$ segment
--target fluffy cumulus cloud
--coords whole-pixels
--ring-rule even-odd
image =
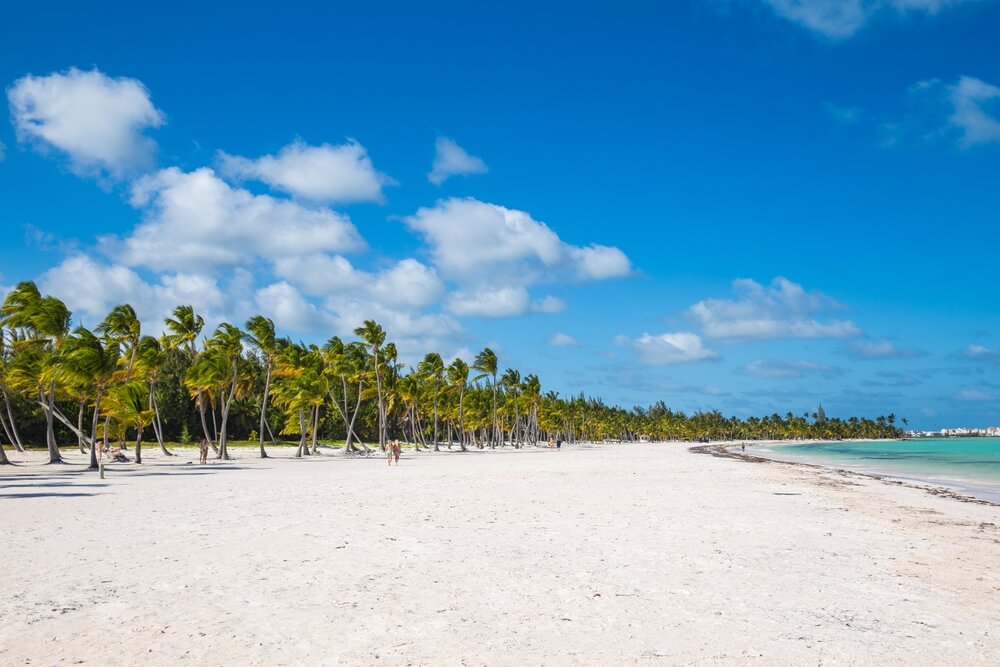
[[[341,256],[322,253],[312,253],[304,255],[276,258],[274,268],[276,274],[299,287],[310,296],[327,297],[347,293],[358,295],[389,306],[401,306],[418,309],[438,302],[445,289],[435,270],[411,258],[404,259],[381,271],[369,272],[356,269],[349,260]]]
[[[914,13],[928,15],[935,14],[945,8],[976,0],[764,0],[779,16],[831,39],[842,39],[852,36],[866,24],[872,17],[880,13],[902,17]]]
[[[834,319],[818,320],[825,311],[841,307],[835,301],[819,292],[807,292],[802,286],[778,276],[768,287],[749,279],[737,279],[732,285],[738,296],[734,299],[708,299],[698,302],[686,312],[707,337],[734,340],[790,338],[843,338],[861,335],[861,330],[851,321]]]
[[[579,346],[579,342],[570,335],[561,332],[553,334],[548,341],[549,346],[558,347],[575,347]]]
[[[447,307],[450,312],[459,316],[500,317],[509,317],[526,313],[530,306],[530,299],[528,291],[523,287],[515,287],[485,288],[471,291],[457,291],[450,296],[447,303]]]
[[[745,365],[740,370],[743,374],[763,378],[777,378],[782,379],[816,375],[831,377],[842,373],[840,369],[819,363],[802,360],[758,360]]]
[[[488,169],[484,161],[480,158],[471,155],[455,142],[449,138],[439,137],[435,145],[435,156],[431,171],[428,175],[428,180],[435,185],[440,185],[451,176],[460,175],[480,174],[487,173]]]
[[[262,258],[272,259],[320,251],[340,252],[360,249],[365,245],[356,229],[346,217],[325,208],[304,206],[297,203],[264,195],[255,195],[246,190],[228,185],[209,168],[201,168],[191,172],[168,168],[140,179],[133,185],[131,199],[132,205],[144,211],[144,221],[125,239],[105,238],[103,244],[106,251],[127,266],[143,266],[155,270],[206,272],[238,265],[252,266]]]
[[[630,346],[641,361],[650,365],[664,365],[702,361],[717,358],[718,354],[714,351],[705,347],[701,337],[696,334],[688,332],[677,332],[655,335],[645,333],[634,341],[621,336],[615,338],[617,344]]]
[[[320,311],[316,306],[305,299],[292,285],[282,281],[266,286],[256,292],[256,304],[260,312],[280,324],[281,328],[299,333],[323,333],[330,330],[334,324],[334,317]]]
[[[629,275],[632,264],[620,249],[601,245],[575,246],[565,243],[544,223],[533,219],[528,213],[472,199],[453,199],[439,201],[434,207],[423,208],[404,220],[410,229],[422,235],[427,243],[435,265],[447,276],[466,283],[495,283],[525,285],[545,279],[569,278],[584,280],[597,280]]]
[[[155,142],[144,134],[145,130],[161,126],[165,121],[165,115],[154,106],[144,85],[133,78],[112,78],[97,70],[89,71],[71,69],[66,72],[40,76],[26,76],[16,81],[7,91],[12,121],[19,139],[43,150],[55,150],[69,157],[71,166],[76,173],[120,176],[152,165],[156,147]]]
[[[210,321],[231,311],[236,290],[228,290],[224,294],[216,279],[202,275],[181,273],[160,275],[155,282],[148,282],[132,269],[122,266],[98,261],[86,255],[79,254],[68,257],[40,277],[39,284],[41,289],[62,299],[85,321],[92,326],[117,304],[132,303],[143,321],[151,324],[158,322],[178,304],[192,304],[200,313],[209,314]]]
[[[219,153],[218,159],[219,171],[228,178],[236,180],[253,180],[265,183],[275,189],[303,199],[319,202],[340,202],[383,201],[383,186],[395,183],[392,179],[376,170],[364,147],[354,140],[345,144],[312,146],[296,141],[285,147],[276,155],[266,155],[256,159]]]

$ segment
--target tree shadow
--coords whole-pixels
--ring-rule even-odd
[[[0,499],[31,498],[58,498],[89,497],[99,495],[95,493],[59,493],[53,492],[49,493],[41,492],[36,493],[18,493],[10,494],[0,493]]]

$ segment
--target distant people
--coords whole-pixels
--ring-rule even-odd
[[[555,439],[551,436],[548,441],[548,447],[550,448],[554,448],[555,444]]]
[[[106,451],[106,444],[103,439],[98,442],[98,459],[100,462],[103,458]]]
[[[200,451],[200,455],[199,464],[207,464],[207,459],[208,455],[209,445],[207,438],[202,438],[199,445]]]
[[[401,442],[397,439],[392,442],[392,455],[394,459],[396,465],[398,466],[399,461],[401,453]]]
[[[741,442],[741,450],[744,454],[745,452],[746,442]]]
[[[557,439],[555,444],[557,449],[561,449],[562,440],[561,439]]]
[[[387,465],[390,466],[392,465],[394,453],[394,440],[389,440],[386,444]]]

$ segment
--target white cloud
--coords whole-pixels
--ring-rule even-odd
[[[627,275],[631,270],[630,262],[620,249],[595,245],[582,247],[566,244],[544,223],[532,219],[528,213],[468,198],[458,199],[441,200],[432,208],[422,208],[404,221],[410,228],[424,236],[435,264],[445,275],[467,283],[497,283],[525,285],[548,278],[602,279]]]
[[[328,144],[313,146],[298,141],[284,147],[277,155],[266,155],[255,160],[220,152],[218,156],[220,174],[232,179],[261,181],[276,189],[304,199],[319,202],[340,202],[383,201],[382,188],[395,182],[376,170],[364,147],[355,141],[336,146]]]
[[[779,16],[832,39],[843,39],[851,36],[864,26],[873,16],[881,12],[893,13],[898,16],[904,16],[910,13],[936,14],[944,8],[974,0],[764,0]]]
[[[530,302],[528,291],[522,287],[503,287],[499,288],[484,288],[472,291],[457,291],[450,296],[447,303],[447,309],[452,313],[459,316],[473,316],[499,318],[524,314],[529,310]]]
[[[549,338],[548,343],[550,346],[557,347],[575,347],[579,346],[578,341],[570,335],[563,333],[555,333]]]
[[[949,86],[949,97],[954,110],[948,121],[963,132],[959,142],[962,147],[966,148],[979,144],[1000,142],[1000,116],[988,114],[987,105],[991,103],[993,109],[1000,110],[1000,88],[974,77],[962,76],[955,85]]]
[[[619,248],[593,244],[585,247],[569,247],[568,252],[573,261],[578,278],[586,280],[590,279],[597,280],[625,276],[631,273],[631,262]]]
[[[333,328],[334,320],[330,315],[322,312],[314,305],[303,298],[301,294],[289,283],[283,281],[266,286],[256,292],[256,304],[262,314],[274,320],[283,330],[301,333],[323,333]]]
[[[451,176],[456,175],[481,174],[487,173],[488,169],[484,161],[467,153],[464,149],[451,139],[439,136],[435,145],[435,157],[431,171],[428,175],[428,180],[435,185],[440,185]]]
[[[567,303],[558,297],[550,296],[546,296],[539,300],[535,301],[531,304],[531,308],[532,312],[548,314],[553,314],[563,312],[567,309]]]
[[[273,269],[277,275],[296,285],[312,296],[331,296],[337,294],[349,293],[371,299],[388,306],[419,309],[437,302],[443,294],[444,287],[435,270],[411,258],[404,259],[381,271],[374,273],[358,270],[345,257],[320,253],[312,253],[305,255],[276,258]]]
[[[684,332],[653,335],[645,333],[637,339],[633,341],[620,337],[616,337],[616,342],[620,344],[629,344],[641,361],[651,365],[665,365],[700,361],[717,358],[718,354],[712,350],[705,348],[702,339],[696,334]]]
[[[324,251],[341,252],[363,248],[364,242],[347,217],[322,207],[309,207],[264,195],[255,195],[243,189],[230,187],[206,167],[189,173],[171,167],[139,180],[132,186],[132,205],[145,211],[144,221],[125,239],[107,237],[101,240],[106,252],[128,266],[143,266],[156,270],[174,270],[204,273],[238,265],[251,266],[260,258],[274,259]]]
[[[801,360],[787,361],[775,361],[758,360],[745,365],[739,370],[744,374],[762,378],[796,378],[811,375],[833,376],[841,373],[840,369],[815,362]]]
[[[855,342],[847,346],[847,351],[849,355],[857,359],[866,360],[875,360],[897,358],[915,357],[921,355],[921,351],[913,349],[901,348],[891,341],[886,339],[879,340],[868,340]]]
[[[818,321],[814,316],[826,310],[840,305],[820,292],[806,292],[801,286],[779,276],[767,287],[749,279],[734,280],[733,287],[739,296],[735,299],[706,299],[695,304],[688,311],[689,317],[699,325],[705,335],[711,338],[730,339],[818,338],[841,338],[860,335],[861,331],[853,322],[844,320]]]
[[[990,402],[1000,400],[1000,396],[992,393],[977,389],[965,389],[959,391],[955,396],[956,399],[960,401],[971,402]]]
[[[82,174],[107,174],[118,177],[152,164],[156,148],[155,142],[143,134],[146,129],[160,127],[165,121],[165,115],[153,105],[147,90],[140,81],[128,78],[111,78],[97,70],[86,72],[73,68],[66,72],[37,77],[29,75],[17,80],[7,91],[12,118],[19,140],[28,142],[41,149],[55,149],[69,156],[73,170]]]
[[[215,279],[201,275],[187,274],[171,274],[159,276],[159,283],[149,283],[128,267],[96,261],[85,255],[77,254],[65,258],[60,264],[45,272],[39,279],[41,289],[60,298],[90,326],[94,325],[116,305],[129,302],[137,309],[137,313],[147,326],[155,328],[177,304],[191,304],[199,312],[216,321],[230,306],[234,290],[222,291]]]

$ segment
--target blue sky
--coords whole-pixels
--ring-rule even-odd
[[[735,415],[812,411],[821,401],[830,415],[897,413],[919,428],[1000,423],[1000,288],[997,280],[1000,140],[1000,2],[988,0],[694,0],[665,3],[587,3],[570,13],[526,3],[375,3],[321,9],[285,2],[279,10],[176,2],[171,8],[39,2],[10,8],[0,27],[0,71],[9,111],[0,129],[0,288],[30,278],[67,301],[83,324],[94,324],[113,304],[130,300],[154,328],[174,303],[192,303],[213,322],[264,312],[290,335],[309,341],[345,333],[366,316],[382,321],[408,361],[428,350],[467,356],[491,344],[504,364],[541,374],[546,389],[594,394],[628,406],[662,400],[682,410],[715,409]]]

